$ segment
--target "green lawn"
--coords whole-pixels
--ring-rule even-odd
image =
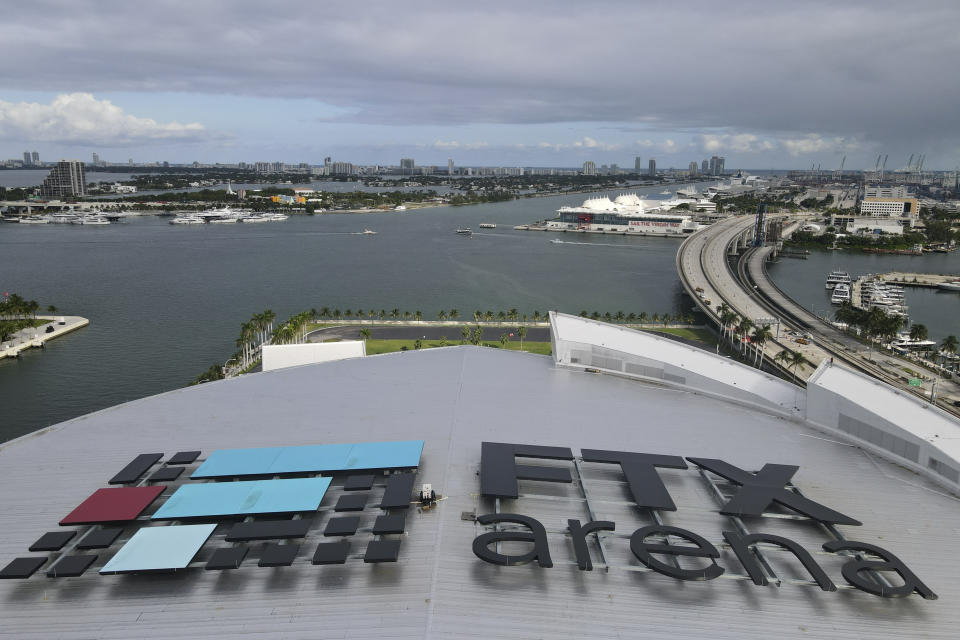
[[[657,328],[655,331],[666,333],[687,339],[697,341],[703,343],[709,347],[714,347],[717,343],[717,338],[712,332],[705,328]]]
[[[387,340],[367,339],[366,344],[366,355],[374,355],[401,351],[404,346],[409,350],[414,350],[415,340]],[[537,342],[523,341],[523,351],[544,355],[551,355],[551,344],[547,342]],[[442,347],[440,340],[422,340],[422,349]],[[513,340],[508,342],[505,348],[512,350],[520,350],[520,340]],[[481,343],[483,347],[502,348],[499,342],[488,342]],[[459,340],[448,340],[446,346],[453,346],[461,344]]]

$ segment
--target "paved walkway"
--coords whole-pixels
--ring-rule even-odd
[[[11,357],[16,357],[24,350],[36,347],[42,347],[45,342],[80,328],[89,324],[89,319],[77,316],[38,316],[36,318],[50,320],[46,324],[21,330],[14,335],[12,340],[0,344],[0,358]],[[53,331],[47,331],[52,327]]]

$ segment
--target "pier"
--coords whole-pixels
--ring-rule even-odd
[[[956,281],[960,281],[960,275],[954,274],[934,274],[899,272],[890,272],[876,275],[878,279],[894,284],[905,286],[935,288],[940,288],[940,285]]]
[[[46,342],[88,325],[89,319],[77,316],[37,316],[38,319],[50,320],[42,326],[24,329],[15,334],[13,339],[7,342],[0,343],[0,359],[11,357],[19,357],[22,351],[32,348],[43,348]],[[53,331],[47,332],[49,327],[53,327]]]

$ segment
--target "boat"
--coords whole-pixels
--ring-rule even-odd
[[[682,237],[698,230],[701,226],[692,216],[668,210],[671,204],[660,200],[643,200],[633,192],[617,196],[613,201],[607,196],[591,198],[576,207],[562,206],[557,211],[558,217],[546,221],[545,229],[549,231],[564,231],[622,233],[626,235],[649,235]]]
[[[234,217],[235,218],[219,218],[208,220],[212,224],[234,224],[238,222],[238,219]]]
[[[39,216],[33,216],[31,217],[24,217],[20,219],[20,224],[49,224],[49,219],[45,217]]]
[[[842,283],[838,283],[833,290],[831,298],[831,304],[839,305],[850,301],[851,297],[851,294],[849,285]]]
[[[102,214],[96,213],[91,214],[86,214],[75,219],[71,224],[84,225],[102,226],[112,224]]]
[[[376,235],[377,232],[366,228],[360,233],[363,235]]]
[[[551,238],[550,243],[557,244],[563,244],[563,241],[559,239],[552,239]]]
[[[938,288],[942,290],[953,291],[960,291],[960,280],[955,281],[945,282],[938,284]]]
[[[827,278],[825,288],[828,290],[832,290],[839,284],[845,284],[849,287],[851,283],[851,278],[848,272],[835,270],[830,273]]]
[[[665,191],[660,192],[660,195],[671,195],[671,191],[667,190],[663,190]]]
[[[456,231],[457,234],[464,235],[468,235],[466,236],[472,235],[473,231],[469,228],[458,228]]]
[[[498,226],[494,223],[480,223],[478,228],[489,229],[494,229]]]
[[[180,215],[171,220],[169,224],[178,225],[189,225],[204,224],[205,220],[198,215],[193,214],[191,215]]]
[[[76,214],[71,212],[57,212],[48,217],[50,222],[56,224],[71,224],[80,217]]]

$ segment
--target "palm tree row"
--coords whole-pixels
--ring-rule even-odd
[[[243,324],[239,335],[235,342],[239,350],[234,356],[239,362],[241,370],[245,370],[258,359],[259,348],[269,340],[274,331],[273,326],[276,315],[272,310],[268,309],[260,313],[255,313],[250,320]]]
[[[694,321],[694,316],[690,313],[685,314],[678,312],[672,315],[669,313],[660,314],[656,313],[649,315],[645,311],[638,314],[633,312],[626,314],[622,311],[601,313],[597,311],[589,312],[585,310],[581,310],[578,315],[584,318],[589,318],[595,320],[603,320],[607,322],[635,324],[636,323],[645,324],[649,322],[667,324],[672,323],[681,323],[685,322],[691,325]]]
[[[29,318],[34,319],[37,313],[40,309],[39,303],[34,300],[27,300],[15,293],[7,295],[0,303],[0,318],[16,320],[20,320]]]
[[[725,302],[715,308],[721,327],[721,339],[727,338],[743,357],[748,357],[752,348],[753,365],[759,368],[763,366],[764,351],[765,343],[773,338],[772,328],[770,324],[757,325],[750,320],[739,316]]]
[[[869,338],[871,350],[875,339],[892,340],[903,327],[905,320],[903,316],[892,314],[888,314],[881,309],[874,307],[867,309],[861,309],[846,301],[837,310],[834,314],[835,320],[856,328],[862,334]],[[925,328],[917,330],[926,332]]]

